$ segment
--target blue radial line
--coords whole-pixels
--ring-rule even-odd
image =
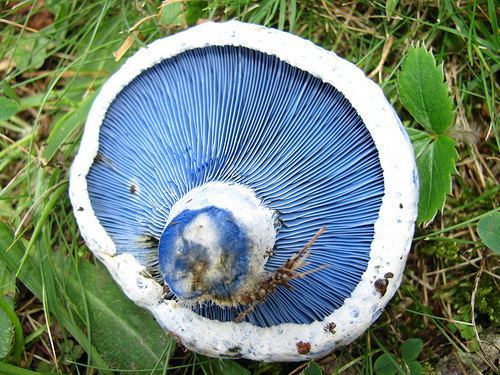
[[[343,304],[355,288],[367,266],[374,229],[384,191],[384,183],[377,150],[362,120],[344,96],[332,86],[270,55],[240,47],[223,46],[194,49],[165,60],[141,73],[119,93],[109,107],[101,126],[99,154],[87,177],[89,195],[96,215],[116,245],[118,254],[130,252],[157,278],[158,272],[156,240],[162,235],[171,206],[192,188],[211,181],[223,181],[247,185],[269,207],[277,211],[283,224],[277,235],[274,254],[264,266],[271,273],[303,247],[323,224],[329,228],[314,244],[305,270],[328,266],[301,279],[292,280],[293,290],[280,287],[244,319],[260,327],[284,323],[307,323],[322,319]],[[192,309],[207,318],[225,321],[233,320],[245,307],[223,307],[206,301]]]

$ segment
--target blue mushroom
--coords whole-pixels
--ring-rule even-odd
[[[137,53],[104,85],[89,114],[81,147],[71,171],[70,194],[80,229],[94,255],[103,261],[129,298],[150,310],[166,330],[176,335],[188,348],[213,356],[243,357],[267,361],[302,360],[322,355],[355,339],[374,321],[397,289],[412,238],[418,192],[415,163],[408,137],[380,89],[354,66],[300,38],[279,31],[236,22],[221,24],[208,23],[156,42]]]

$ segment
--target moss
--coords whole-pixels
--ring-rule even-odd
[[[458,255],[459,248],[455,242],[433,242],[431,245],[425,246],[420,250],[420,254],[427,256],[434,256],[438,258],[447,259],[457,259]]]

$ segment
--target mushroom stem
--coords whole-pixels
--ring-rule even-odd
[[[279,286],[282,286],[291,289],[290,280],[304,277],[327,267],[327,265],[322,265],[316,268],[303,272],[296,271],[301,267],[308,265],[305,261],[310,254],[310,248],[319,237],[326,229],[326,226],[322,226],[316,233],[300,251],[293,255],[281,266],[269,276],[258,284],[256,290],[242,294],[237,297],[238,302],[249,306],[235,318],[236,323],[240,321],[255,309],[256,305],[264,302],[270,294],[274,293]]]

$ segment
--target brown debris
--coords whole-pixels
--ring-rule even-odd
[[[304,272],[298,272],[298,268],[309,264],[305,262],[310,254],[309,249],[313,244],[326,229],[326,226],[322,226],[318,231],[304,247],[299,252],[295,254],[273,273],[268,277],[259,283],[254,291],[241,294],[236,299],[238,303],[250,306],[238,315],[235,320],[236,322],[240,321],[253,310],[257,304],[265,302],[268,296],[276,291],[278,287],[282,286],[291,290],[290,280],[302,278],[323,268],[323,266]]]
[[[297,351],[300,354],[304,355],[309,353],[311,348],[311,344],[308,342],[304,342],[300,341],[296,343]]]

